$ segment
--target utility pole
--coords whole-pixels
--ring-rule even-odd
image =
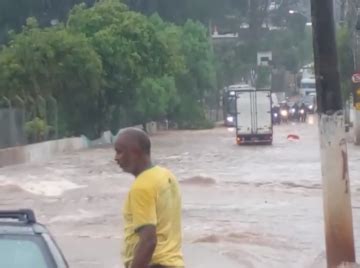
[[[315,68],[319,121],[322,177],[323,187],[323,200],[326,242],[327,267],[332,268],[346,262],[355,262],[355,256],[351,206],[350,187],[348,169],[347,146],[346,142],[344,112],[340,88],[337,54],[335,36],[333,5],[333,0],[311,0]]]

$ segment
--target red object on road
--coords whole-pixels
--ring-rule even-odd
[[[297,135],[293,134],[289,134],[287,137],[288,140],[291,141],[299,141],[300,139],[301,138]]]

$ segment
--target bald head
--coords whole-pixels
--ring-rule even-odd
[[[117,139],[115,143],[115,152],[116,150],[115,160],[118,164],[125,172],[130,173],[136,176],[151,165],[151,159],[150,155],[151,151],[151,145],[150,140],[147,134],[143,131],[139,129],[133,128],[127,128],[119,132]]]
[[[141,152],[147,155],[150,155],[151,151],[151,143],[149,138],[147,134],[143,131],[137,128],[127,128],[120,131],[117,138],[116,143],[121,142],[119,143],[123,142],[127,143],[128,146],[132,147],[134,146],[141,150]]]

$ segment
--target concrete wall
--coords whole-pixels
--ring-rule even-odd
[[[87,140],[82,137],[76,137],[74,138],[69,138],[60,140],[48,141],[40,143],[23,146],[13,147],[0,150],[0,167],[25,163],[32,163],[45,161],[51,159],[55,155],[63,153],[71,152],[83,149],[88,148]]]
[[[85,136],[69,138],[58,140],[48,141],[40,143],[14,147],[4,149],[0,149],[0,168],[6,166],[27,163],[33,163],[47,161],[56,155],[72,152],[84,149],[113,144],[118,133],[114,137],[110,131],[105,131],[99,139],[94,140],[90,140]],[[158,128],[156,122],[151,122],[146,125],[146,130],[151,135],[156,133]],[[142,126],[134,126],[141,129],[142,129]]]
[[[26,162],[40,162],[49,159],[53,156],[57,154],[66,153],[76,151],[83,149],[88,148],[88,145],[86,141],[83,137],[73,137],[75,138],[70,138],[52,141],[48,141],[36,144],[27,145],[23,147],[25,151],[26,157]]]
[[[3,149],[0,150],[0,168],[6,166],[24,163],[26,163],[26,154],[23,146],[18,146],[20,147],[15,147]]]

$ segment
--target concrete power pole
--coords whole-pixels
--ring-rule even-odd
[[[326,244],[327,264],[329,268],[336,267],[345,262],[355,262],[355,255],[353,231],[349,176],[348,171],[347,146],[346,142],[344,112],[341,95],[335,35],[333,4],[333,0],[311,0],[312,20],[313,28],[314,32],[313,37],[316,83],[318,103],[320,139],[323,192],[323,198]]]

